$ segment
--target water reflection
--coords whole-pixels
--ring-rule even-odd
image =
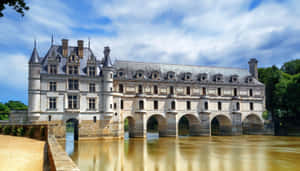
[[[126,171],[145,170],[176,170],[180,171],[185,170],[189,171],[196,170],[236,170],[240,171],[255,170],[297,170],[300,166],[299,160],[300,158],[300,138],[294,137],[251,136],[219,137],[191,137],[169,138],[159,138],[152,134],[146,139],[128,139],[128,135],[125,135],[125,140],[109,140],[87,141],[80,141],[72,145],[66,141],[66,150],[71,157],[80,168],[82,170],[122,170]],[[72,148],[74,152],[70,152]]]

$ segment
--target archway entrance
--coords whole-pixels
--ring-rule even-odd
[[[193,115],[189,114],[187,114],[183,116],[179,119],[178,126],[178,135],[183,136],[189,136],[198,135],[199,132],[201,128],[200,127],[200,123],[198,119]]]
[[[72,138],[74,140],[78,140],[78,120],[73,118],[66,121],[66,138]]]
[[[223,115],[217,115],[219,116],[214,117],[211,122],[211,135],[216,136],[221,136],[232,135],[232,126],[231,122],[229,118]]]
[[[130,138],[134,137],[134,127],[135,129],[134,122],[135,124],[133,117],[129,117],[131,116],[127,117],[126,117],[124,121],[124,128],[125,140],[126,138]]]
[[[251,114],[247,116],[244,120],[242,124],[243,130],[243,134],[253,135],[257,134],[261,134],[261,131],[263,131],[263,123],[260,118],[256,115],[255,114]]]
[[[166,120],[163,116],[159,115],[152,115],[149,119],[148,117],[147,124],[147,136],[148,138],[148,133],[152,134],[149,136],[165,136],[167,133],[167,122]]]

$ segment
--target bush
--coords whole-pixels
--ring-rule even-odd
[[[3,128],[1,124],[0,126],[0,135],[2,132],[2,128]]]
[[[25,132],[23,126],[22,126],[18,128],[17,129],[17,136],[24,136]]]
[[[29,135],[31,139],[32,137],[33,139],[35,131],[35,127],[31,127],[29,131]]]
[[[13,126],[11,130],[12,135],[16,136],[17,134],[17,127]]]
[[[9,126],[5,126],[4,129],[4,133],[5,135],[9,135],[11,132],[11,127]]]
[[[269,116],[269,112],[267,110],[263,112],[262,117],[266,120],[267,120]]]

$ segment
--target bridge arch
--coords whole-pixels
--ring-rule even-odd
[[[159,137],[163,136],[166,136],[167,134],[167,121],[165,117],[163,115],[159,114],[154,114],[147,117],[147,122],[146,129],[147,127],[147,132],[153,132],[151,131],[158,132]]]
[[[250,114],[246,116],[245,117],[242,122],[243,134],[253,135],[257,134],[261,134],[261,130],[262,132],[264,127],[263,120],[256,114]]]
[[[130,138],[134,137],[135,121],[134,117],[130,116],[126,116],[124,119],[124,134],[127,130],[128,134],[129,139]]]
[[[78,128],[79,121],[75,118],[71,118],[67,120],[66,121],[66,135],[68,131],[71,132],[73,132],[73,138],[74,140],[78,140],[79,134],[79,126]]]
[[[192,136],[194,135],[198,135],[197,133],[199,132],[201,128],[200,127],[200,122],[198,118],[195,115],[191,114],[183,114],[178,120],[178,131],[179,135],[188,135]],[[184,130],[185,129],[189,132],[184,132]]]
[[[212,118],[211,123],[211,135],[223,136],[224,135],[232,135],[232,124],[231,120],[228,116],[219,114],[221,115],[216,115],[216,116]]]

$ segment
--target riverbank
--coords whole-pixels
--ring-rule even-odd
[[[24,137],[19,137],[4,135],[0,135],[0,170],[18,171],[22,170],[23,171],[39,171],[43,170],[44,154],[44,150],[45,142]]]

